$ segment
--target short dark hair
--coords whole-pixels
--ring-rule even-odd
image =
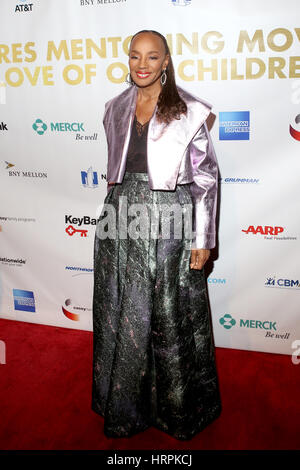
[[[164,122],[168,124],[170,122],[174,119],[180,119],[180,115],[183,113],[186,114],[187,110],[186,104],[179,95],[176,84],[174,68],[168,44],[164,36],[160,33],[154,30],[141,30],[133,35],[130,42],[129,51],[133,40],[138,34],[143,33],[151,33],[156,35],[160,37],[163,42],[165,49],[165,53],[169,55],[169,59],[167,67],[165,71],[167,76],[166,84],[162,86],[161,92],[158,98],[157,107],[157,111],[156,116],[159,121]]]

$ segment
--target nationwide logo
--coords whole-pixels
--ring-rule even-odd
[[[300,141],[300,131],[296,130],[295,128],[290,125],[289,129],[290,133],[290,134],[295,140]],[[298,114],[295,119],[295,123],[299,125],[300,123],[300,114]]]
[[[239,327],[246,328],[260,329],[267,330],[275,330],[276,332],[276,322],[266,321],[257,320],[245,319],[240,319],[239,322]],[[230,329],[234,326],[236,325],[237,321],[229,314],[225,314],[224,316],[219,319],[219,323],[226,329]]]
[[[18,177],[37,178],[47,178],[47,174],[46,172],[22,170],[23,171],[17,170],[9,170],[7,174],[11,177]],[[15,167],[15,164],[10,163],[6,161],[5,160],[6,168],[6,169],[11,169],[9,168]]]
[[[65,306],[62,306],[62,310],[65,316],[69,319],[73,321],[79,321],[80,319],[80,313],[85,312],[89,312],[93,309],[79,306],[73,306],[72,304],[72,300],[70,299],[66,299],[65,304]]]
[[[299,290],[300,286],[299,280],[283,278],[276,279],[275,275],[272,277],[267,277],[266,281],[265,282],[265,287],[272,288],[288,289]]]
[[[6,124],[2,121],[0,124],[0,130],[6,131],[5,130],[7,131],[8,130],[7,125],[8,124]]]
[[[35,301],[33,292],[31,291],[17,289],[13,289],[14,305],[15,310],[26,311],[31,312],[35,312]]]
[[[257,184],[261,181],[257,178],[243,178],[231,177],[227,177],[225,178],[219,178],[219,182],[224,184]]]
[[[191,0],[171,0],[172,5],[177,6],[187,6],[191,4]]]
[[[86,188],[94,188],[98,187],[98,177],[97,172],[93,171],[92,166],[86,171],[81,171],[81,177],[82,185]]]
[[[73,226],[77,224],[80,228],[83,224],[86,225],[97,225],[97,219],[89,217],[90,216],[85,216],[78,218],[71,215],[65,215],[65,223],[70,225],[65,229],[66,233],[70,236],[72,236],[77,233],[79,233],[81,237],[87,237],[88,230],[86,229],[78,229]]]
[[[250,126],[250,111],[231,111],[229,112],[219,112],[219,140],[249,140]]]
[[[26,260],[25,259],[13,258],[0,257],[0,262],[5,265],[16,266],[21,266],[26,264]]]

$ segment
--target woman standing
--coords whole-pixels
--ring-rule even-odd
[[[205,121],[210,113],[211,106],[176,85],[170,52],[165,38],[156,31],[142,30],[132,37],[129,51],[130,87],[106,103],[103,121],[108,142],[108,165],[107,170],[108,190],[104,206],[114,210],[115,218],[108,218],[109,210],[103,209],[97,224],[94,251],[94,283],[93,316],[94,332],[92,410],[104,417],[104,434],[109,437],[127,437],[154,426],[180,440],[190,439],[220,415],[221,405],[206,287],[203,267],[215,243],[215,224],[218,170],[215,154]],[[193,239],[182,230],[180,238],[175,233],[186,215],[188,207],[192,207]],[[126,233],[129,226],[137,223],[130,208],[137,204],[144,216],[134,235]],[[115,222],[114,236],[103,236],[103,225],[108,219]],[[166,222],[170,223],[169,235],[165,237]],[[174,207],[182,209],[178,222],[178,211],[171,212]]]

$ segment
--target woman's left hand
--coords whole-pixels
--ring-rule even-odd
[[[204,265],[208,259],[210,255],[210,250],[208,249],[192,249],[191,251],[190,268],[193,269],[202,269]]]

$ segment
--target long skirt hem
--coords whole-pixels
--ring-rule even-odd
[[[192,241],[182,229],[182,237],[177,237],[179,229],[185,227],[185,216],[187,208],[193,205],[192,195],[188,184],[176,186],[175,191],[150,190],[147,173],[125,173],[122,183],[114,186],[106,196],[104,207],[97,223],[94,247],[93,345],[93,370],[92,409],[104,417],[104,433],[110,437],[128,437],[153,426],[180,440],[189,440],[221,414],[221,402],[214,350],[207,289],[204,270],[190,269],[190,260]],[[113,237],[104,237],[101,231],[108,220],[113,220],[117,228]],[[134,206],[145,212],[150,223],[139,225],[133,210]],[[129,226],[139,229],[141,237],[123,236]],[[172,211],[174,204],[182,209],[180,217]],[[164,230],[168,218],[169,224],[169,235],[165,236]],[[151,231],[153,226],[156,236],[152,238]]]

